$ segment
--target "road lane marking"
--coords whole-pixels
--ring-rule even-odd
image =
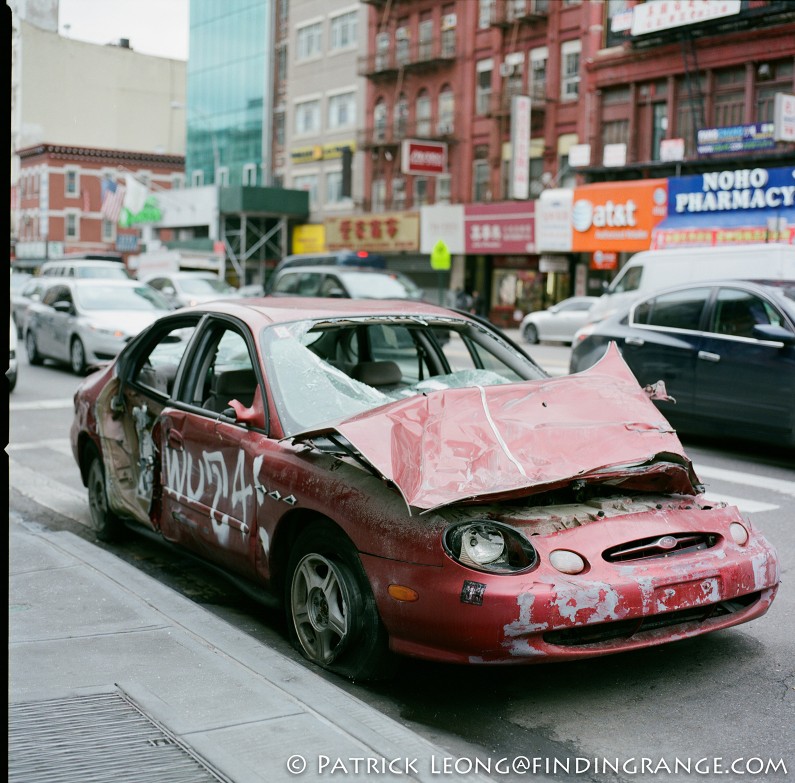
[[[74,404],[72,397],[63,399],[56,399],[9,403],[9,412],[21,411],[52,410],[67,408],[72,408]]]
[[[735,484],[739,483],[745,485],[770,490],[795,497],[795,481],[790,481],[754,475],[726,469],[696,465],[696,473],[702,478],[710,478]]]
[[[748,499],[731,496],[720,493],[705,492],[705,498],[712,503],[723,502],[735,506],[743,513],[757,513],[765,511],[772,511],[781,507],[778,505],[761,502]]]
[[[37,441],[31,441],[19,443],[9,443],[5,452],[22,451],[40,449],[49,449],[68,456],[72,456],[71,441],[67,438],[47,439]]]

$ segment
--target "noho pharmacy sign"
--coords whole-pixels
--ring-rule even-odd
[[[447,172],[447,144],[443,142],[435,142],[406,139],[402,141],[401,154],[401,170],[404,174],[423,175],[440,175]]]

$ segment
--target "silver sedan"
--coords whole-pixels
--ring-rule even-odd
[[[526,342],[533,344],[543,341],[550,341],[571,343],[577,330],[584,326],[588,319],[589,310],[599,297],[591,296],[576,296],[564,300],[544,310],[533,312],[525,316],[520,325],[520,333]]]

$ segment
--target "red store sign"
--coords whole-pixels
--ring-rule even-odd
[[[536,254],[535,232],[534,201],[513,201],[497,203],[464,205],[464,214],[465,252],[469,254]]]
[[[442,142],[431,142],[406,139],[402,142],[401,153],[401,171],[406,174],[419,175],[440,175],[447,172],[447,144]]]

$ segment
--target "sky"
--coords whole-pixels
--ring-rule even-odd
[[[122,38],[129,39],[131,48],[138,53],[175,59],[187,60],[189,31],[189,0],[59,0],[59,32],[62,36],[97,44],[115,43]]]

